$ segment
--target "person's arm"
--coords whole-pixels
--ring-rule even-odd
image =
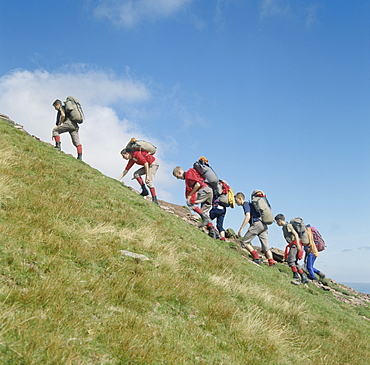
[[[242,236],[242,232],[244,228],[248,223],[250,220],[250,212],[246,212],[248,213],[245,213],[245,217],[241,226],[238,232],[238,235],[241,236]]]
[[[302,251],[302,248],[299,237],[297,232],[293,229],[292,232],[295,238],[295,240],[298,251]]]
[[[196,182],[193,187],[187,198],[188,203],[192,203],[193,201],[195,204],[196,199],[192,199],[194,193],[195,195],[198,190],[199,190],[201,185],[199,184],[201,183]]]
[[[127,171],[129,170],[125,169],[117,180],[119,181],[125,176],[127,176],[125,175],[129,172]]]
[[[61,106],[60,108],[60,117],[58,126],[59,125],[60,125],[65,121],[66,117],[65,111],[64,110]]]
[[[145,162],[144,166],[146,177],[145,183],[147,184],[150,183],[151,179],[149,167],[149,163],[147,162]]]
[[[128,172],[134,164],[134,161],[130,158],[126,166],[121,175],[117,180],[121,180]]]

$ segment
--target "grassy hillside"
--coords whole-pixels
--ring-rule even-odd
[[[119,183],[71,156],[62,153],[0,120],[0,364],[245,364],[368,364],[370,351],[370,321],[358,315],[357,308],[338,301],[330,294],[311,285],[295,286],[290,284],[290,277],[274,268],[255,265],[230,248],[228,243],[214,240],[177,217],[167,213]],[[122,256],[120,249],[146,255],[150,260],[144,261]]]

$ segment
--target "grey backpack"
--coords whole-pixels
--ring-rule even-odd
[[[290,223],[298,234],[299,238],[301,238],[306,231],[306,225],[301,217],[296,217],[292,219],[291,218]]]
[[[141,140],[137,140],[137,139],[133,137],[128,143],[125,148],[128,152],[141,151],[145,151],[153,155],[155,154],[157,149],[154,145],[149,142]]]
[[[267,199],[265,193],[260,190],[254,190],[251,195],[251,202],[253,205],[256,211],[259,213],[261,221],[265,224],[268,225],[272,224],[274,222],[274,218],[269,201]]]
[[[66,97],[65,105],[66,117],[72,121],[80,124],[83,123],[84,118],[84,114],[80,103],[77,99],[71,96]]]
[[[222,193],[222,187],[217,176],[215,172],[209,164],[207,159],[203,157],[200,158],[200,159],[193,164],[193,168],[201,175],[212,188],[214,191],[214,193],[218,195]]]

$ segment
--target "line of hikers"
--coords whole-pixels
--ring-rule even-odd
[[[292,271],[296,283],[308,283],[309,279],[313,280],[326,278],[324,274],[313,266],[319,252],[326,246],[317,228],[306,226],[301,217],[294,218],[288,223],[282,213],[273,217],[270,205],[263,191],[259,190],[254,190],[251,195],[251,201],[247,201],[244,194],[240,192],[234,195],[233,191],[226,181],[219,179],[205,157],[201,157],[191,168],[185,171],[179,165],[173,169],[173,176],[185,181],[185,194],[188,207],[200,216],[201,220],[199,227],[206,227],[209,236],[215,239],[225,240],[226,235],[223,224],[227,207],[233,208],[235,204],[242,207],[244,212],[244,219],[237,234],[242,237],[239,245],[251,255],[253,262],[260,265],[262,261],[258,253],[252,246],[252,241],[255,237],[259,239],[262,251],[267,259],[268,265],[272,267],[276,266],[268,241],[268,226],[275,221],[281,227],[287,244],[284,257]],[[128,161],[124,170],[117,180],[121,180],[136,163],[141,167],[132,174],[141,187],[141,195],[146,196],[150,194],[154,203],[158,205],[157,195],[153,183],[159,164],[155,157],[156,147],[150,143],[132,138],[120,153],[123,158]],[[77,149],[77,158],[82,160],[82,145],[79,139],[79,124],[83,122],[84,116],[79,101],[73,97],[67,97],[65,105],[58,99],[52,104],[57,111],[56,127],[52,130],[57,149],[61,150],[60,134],[69,132],[73,143]],[[303,257],[304,250],[308,277],[299,262]],[[243,229],[249,224],[247,231],[243,237]],[[216,229],[212,222],[216,219]],[[141,178],[145,174],[145,181]]]
[[[199,228],[206,227],[209,236],[215,239],[225,240],[225,230],[223,224],[227,207],[234,207],[234,203],[244,209],[244,219],[238,232],[238,236],[243,236],[240,242],[241,248],[247,251],[252,257],[253,262],[260,265],[262,261],[258,253],[252,246],[252,240],[257,236],[261,244],[262,251],[266,257],[269,266],[276,266],[268,241],[268,225],[274,222],[283,227],[283,234],[288,244],[286,248],[284,257],[292,271],[294,279],[306,284],[310,280],[316,280],[318,275],[320,280],[326,276],[313,266],[318,254],[318,250],[315,242],[322,238],[317,230],[313,227],[307,227],[301,218],[294,218],[290,223],[286,222],[283,213],[273,217],[270,205],[264,193],[260,190],[253,191],[251,195],[251,201],[246,201],[245,195],[241,192],[234,195],[232,189],[225,180],[219,179],[214,171],[209,165],[207,159],[203,156],[194,163],[192,168],[185,171],[182,167],[178,166],[173,169],[173,177],[185,181],[185,196],[188,207],[200,216],[201,220]],[[121,155],[128,162],[118,180],[122,179],[134,164],[143,166],[133,173],[133,179],[137,180],[142,189],[141,196],[150,195],[145,185],[149,188],[154,203],[158,204],[153,181],[159,165],[154,156],[157,148],[150,143],[132,138],[125,148],[121,151]],[[303,251],[307,252],[305,260],[308,273],[308,277],[298,262],[303,258]],[[243,229],[249,224],[247,232],[243,235]],[[212,222],[216,219],[216,229]],[[146,175],[145,183],[141,176]]]
[[[222,217],[221,222],[217,221],[217,228],[221,235],[221,239],[225,239],[225,230],[222,225],[226,212],[227,207],[233,207],[232,197],[235,201],[236,205],[241,206],[244,212],[244,219],[237,234],[242,237],[240,244],[242,249],[247,250],[256,264],[261,264],[262,261],[258,253],[252,246],[252,241],[255,237],[259,239],[262,251],[266,257],[269,266],[276,266],[268,241],[268,225],[274,222],[283,227],[283,234],[288,244],[284,253],[284,257],[292,271],[294,279],[305,284],[317,278],[315,274],[321,279],[325,278],[324,274],[313,266],[318,254],[318,249],[315,242],[321,242],[321,249],[324,249],[322,237],[314,227],[307,227],[301,218],[297,217],[287,223],[283,214],[273,217],[270,205],[263,191],[259,190],[254,190],[251,195],[251,201],[246,201],[245,195],[240,191],[233,196],[233,192],[229,185],[225,192],[223,181],[218,179],[205,158],[201,157],[186,173],[180,166],[174,167],[173,174],[177,179],[185,180],[186,189],[185,193],[187,200],[188,206],[202,218],[201,227],[207,225],[210,237],[217,238],[212,222],[214,218]],[[307,252],[305,259],[308,274],[308,278],[298,261],[303,258],[303,251]],[[225,205],[223,197],[227,194],[229,199]],[[243,237],[243,229],[249,224],[247,231]],[[221,182],[221,188],[216,186],[215,182]],[[198,165],[204,166],[201,170]]]

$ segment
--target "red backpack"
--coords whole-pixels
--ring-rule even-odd
[[[321,235],[318,230],[314,227],[310,226],[313,237],[314,242],[319,252],[325,250],[326,245]]]

